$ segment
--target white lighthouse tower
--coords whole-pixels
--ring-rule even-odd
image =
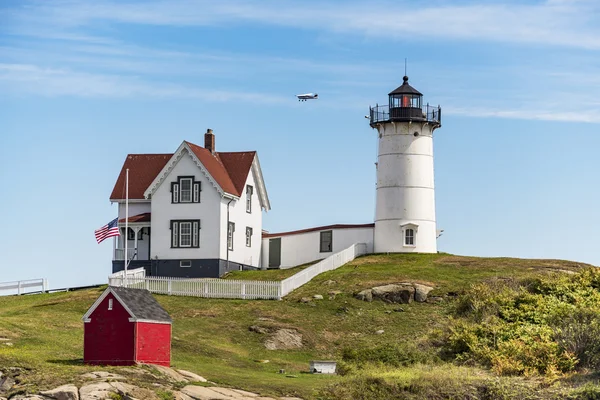
[[[402,85],[389,94],[389,105],[370,108],[370,126],[378,131],[378,150],[375,224],[374,233],[374,252],[408,252],[431,253],[437,252],[436,240],[437,234],[435,208],[433,146],[433,131],[441,126],[441,108],[422,105],[422,94],[408,84],[408,77],[404,76]]]

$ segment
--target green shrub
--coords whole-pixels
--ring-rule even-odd
[[[490,368],[500,375],[541,375],[554,376],[571,371],[578,367],[597,368],[600,364],[600,305],[600,271],[589,268],[577,274],[570,275],[564,274],[518,282],[511,280],[496,280],[476,285],[458,298],[446,331],[442,335],[440,353],[443,358],[465,363],[476,363]]]
[[[589,383],[585,385],[570,392],[566,398],[569,400],[600,400],[600,386],[593,384]]]
[[[412,343],[406,344],[387,344],[380,346],[368,348],[347,348],[342,351],[342,360],[347,363],[352,363],[362,365],[369,363],[378,363],[393,367],[397,367],[408,366],[419,363],[433,363],[437,361],[437,358],[430,349],[424,347],[420,348],[416,345]]]

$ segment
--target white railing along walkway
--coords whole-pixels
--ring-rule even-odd
[[[48,286],[47,281],[44,277],[39,279],[27,280],[8,282],[0,283],[0,295],[7,294],[15,294],[15,290],[18,295],[30,293],[43,292],[48,292]],[[32,288],[40,288],[37,290],[28,290]]]
[[[282,291],[281,295],[282,297],[310,281],[316,276],[324,272],[336,269],[345,264],[353,260],[360,255],[366,254],[367,246],[365,243],[358,243],[351,246],[346,249],[332,255],[290,277],[281,281]]]
[[[333,270],[353,260],[358,256],[366,253],[366,243],[357,243],[344,250],[334,254],[282,281],[259,281],[227,280],[215,278],[198,278],[146,277],[144,267],[127,271],[127,280],[123,271],[109,275],[109,286],[125,286],[125,279],[128,287],[146,289],[153,293],[183,296],[191,296],[213,298],[242,299],[279,299],[308,282],[316,276],[324,272]]]

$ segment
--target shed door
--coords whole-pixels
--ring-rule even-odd
[[[268,268],[279,268],[281,264],[281,238],[274,239],[269,239],[269,263]]]

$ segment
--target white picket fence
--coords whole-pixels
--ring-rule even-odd
[[[5,295],[16,294],[20,295],[22,294],[42,292],[48,292],[48,286],[47,281],[44,277],[39,279],[27,280],[7,282],[0,283],[0,295]],[[30,290],[33,288],[39,288],[36,290]]]
[[[211,278],[191,278],[155,277],[146,277],[144,267],[127,271],[127,287],[140,288],[146,289],[153,293],[183,296],[191,296],[213,298],[242,299],[279,299],[308,282],[321,273],[335,269],[353,260],[358,256],[366,253],[367,246],[364,242],[353,245],[346,249],[334,254],[282,281],[262,281],[230,280]],[[109,286],[125,286],[125,275],[122,271],[109,276]]]

